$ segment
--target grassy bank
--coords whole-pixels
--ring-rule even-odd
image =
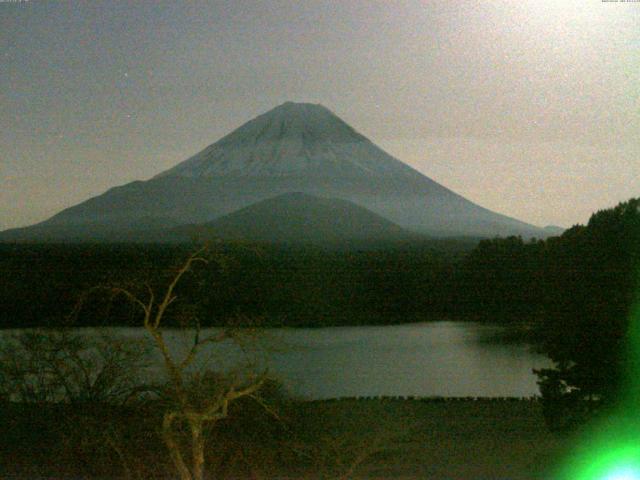
[[[212,478],[283,478],[494,479],[541,479],[567,441],[546,431],[538,402],[525,400],[471,400],[439,401],[388,399],[344,399],[335,401],[289,402],[279,406],[277,419],[256,405],[242,404],[209,435],[207,458]],[[4,404],[0,421],[0,459],[4,478],[172,478],[171,466],[157,433],[160,418],[152,407],[71,407],[63,405],[43,406]]]

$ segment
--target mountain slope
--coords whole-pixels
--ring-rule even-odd
[[[46,238],[50,240],[89,237],[99,232],[106,239],[121,232],[148,226],[168,228],[186,224],[207,222],[257,202],[286,193],[299,192],[322,197],[343,199],[357,204],[405,228],[437,236],[490,236],[515,234],[544,237],[547,233],[542,229],[490,211],[467,200],[389,155],[321,105],[288,102],[250,121],[187,160],[147,181],[138,181],[119,187],[65,210],[36,226],[0,233],[0,240]]]
[[[322,198],[302,193],[288,193],[261,201],[205,224],[184,226],[173,229],[170,233],[186,238],[197,236],[204,238],[215,238],[269,242],[332,244],[344,242],[375,242],[408,240],[415,237],[397,225],[374,213],[351,202],[343,200]]]

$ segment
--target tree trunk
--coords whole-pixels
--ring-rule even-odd
[[[184,462],[180,448],[180,446],[174,437],[172,427],[175,416],[170,413],[166,413],[163,420],[163,427],[162,431],[163,439],[169,451],[172,460],[180,476],[180,480],[193,480],[193,476]]]
[[[205,440],[202,433],[202,426],[201,422],[195,421],[190,424],[192,436],[192,462],[193,480],[203,480],[205,459],[204,458],[204,446]]]

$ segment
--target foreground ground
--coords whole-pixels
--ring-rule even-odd
[[[357,400],[344,399],[336,401],[299,402],[287,406],[278,420],[271,418],[254,419],[256,410],[239,411],[210,435],[208,462],[212,478],[326,478],[413,479],[492,479],[527,480],[549,478],[549,468],[559,457],[567,440],[547,432],[537,402],[521,400],[434,400],[369,399]],[[65,406],[31,407],[4,404],[0,421],[0,476],[6,478],[173,478],[162,444],[157,437],[157,417],[151,412],[117,409],[93,411],[90,417],[76,408],[72,410]]]
[[[372,451],[377,450],[356,470],[361,478],[430,479],[525,479],[548,478],[548,470],[561,453],[564,440],[552,434],[545,427],[538,403],[529,401],[498,401],[476,400],[434,402],[430,401],[368,401],[364,400],[319,404],[308,407],[312,409],[336,411],[330,416],[341,422],[343,431],[361,435]],[[372,424],[386,424],[385,428],[376,431]]]

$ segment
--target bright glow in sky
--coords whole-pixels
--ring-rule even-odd
[[[0,229],[33,223],[116,185],[150,177],[190,156],[246,121],[287,100],[322,103],[378,145],[435,180],[485,207],[540,225],[584,223],[592,212],[640,194],[640,3],[584,0],[455,1],[338,2],[260,1],[54,1],[0,2]]]

